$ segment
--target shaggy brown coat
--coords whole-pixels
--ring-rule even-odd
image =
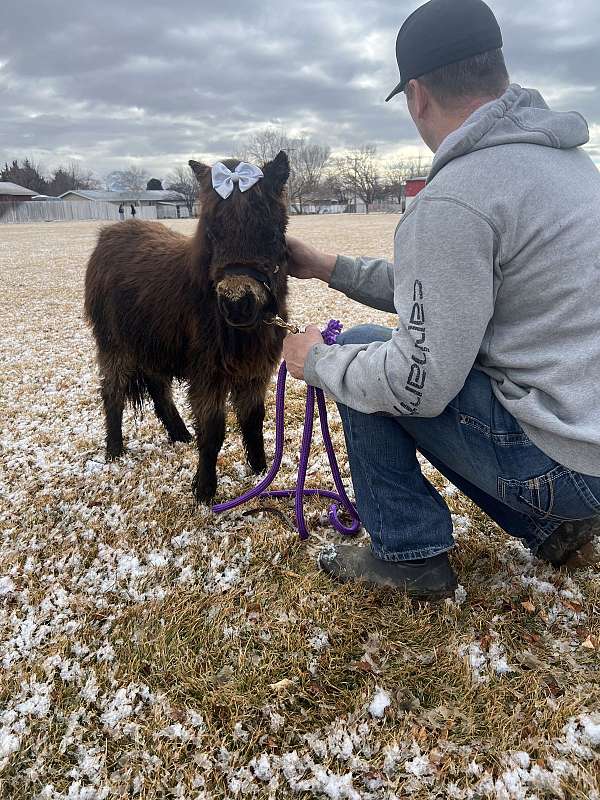
[[[233,194],[225,201],[212,189],[210,166],[189,162],[198,179],[202,209],[195,237],[190,238],[157,223],[133,220],[106,226],[88,263],[85,285],[85,311],[96,340],[106,425],[106,453],[111,460],[123,453],[122,418],[125,401],[140,405],[147,394],[171,441],[191,441],[191,437],[174,404],[171,390],[173,377],[186,382],[200,457],[192,488],[198,501],[210,501],[217,489],[216,460],[225,436],[225,405],[228,395],[237,415],[250,467],[257,473],[266,469],[263,435],[264,401],[267,386],[282,354],[283,330],[263,323],[265,317],[275,312],[286,318],[287,277],[285,239],[287,208],[282,195],[290,171],[287,156],[283,152],[263,167],[264,178],[243,194],[236,185]],[[239,162],[228,160],[224,162],[232,171]]]

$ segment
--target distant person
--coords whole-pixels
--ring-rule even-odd
[[[124,221],[125,217],[124,205],[121,203],[118,210],[119,216],[121,221]]]
[[[130,207],[131,209],[131,214],[132,218],[135,218],[136,214],[136,210],[134,205],[132,203]]]
[[[298,278],[319,278],[363,305],[397,315],[394,329],[366,324],[342,333],[337,345],[326,347],[316,326],[285,340],[283,354],[292,375],[322,389],[337,401],[343,424],[358,509],[372,547],[344,544],[321,556],[320,567],[335,579],[402,588],[411,596],[429,599],[450,595],[458,583],[447,554],[454,546],[452,517],[443,497],[421,473],[417,450],[502,528],[539,558],[557,567],[572,560],[600,531],[600,173],[583,147],[589,140],[588,126],[580,113],[551,111],[538,91],[510,83],[503,56],[501,30],[490,8],[481,0],[431,0],[412,13],[397,34],[396,53],[401,81],[387,99],[404,91],[409,112],[421,136],[435,155],[427,184],[402,217],[395,231],[395,261],[328,255],[294,237],[288,237],[290,274]]]

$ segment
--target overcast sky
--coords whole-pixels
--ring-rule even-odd
[[[394,40],[404,18],[422,2],[410,0],[305,0],[301,3],[288,0],[159,0],[0,0],[0,160],[31,154],[48,167],[76,158],[99,176],[134,163],[159,177],[191,157],[213,161],[237,151],[236,146],[254,131],[269,124],[285,127],[295,135],[307,135],[338,150],[366,143],[375,143],[382,154],[428,152],[418,139],[401,94],[386,104],[383,99],[398,80]],[[592,156],[600,163],[600,1],[594,0],[496,0],[491,3],[503,30],[505,56],[513,81],[540,89],[553,108],[582,111],[590,123]]]

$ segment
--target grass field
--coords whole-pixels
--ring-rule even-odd
[[[139,421],[126,413],[127,455],[118,463],[104,464],[102,421],[92,339],[81,317],[84,268],[99,227],[94,223],[0,226],[0,544],[0,796],[14,800],[98,800],[129,797],[194,799],[227,797],[426,798],[540,798],[600,799],[600,567],[555,571],[532,558],[436,473],[428,471],[453,510],[457,545],[452,557],[462,586],[455,600],[432,605],[412,604],[396,593],[332,585],[316,568],[315,554],[324,543],[339,538],[329,530],[322,501],[309,504],[310,542],[300,545],[291,526],[292,504],[281,500],[276,509],[218,516],[192,502],[190,484],[195,464],[194,445],[171,446],[150,410]],[[395,216],[294,218],[291,231],[330,251],[390,256]],[[361,307],[319,284],[291,282],[291,319],[301,324],[339,318],[346,326],[366,321],[391,322],[389,317]],[[219,463],[219,499],[232,498],[251,485],[233,418]],[[293,485],[303,410],[303,385],[291,380],[287,413],[287,449],[281,485]],[[313,485],[327,485],[324,453],[318,441],[309,478]],[[332,407],[333,437],[348,486],[341,428]],[[273,452],[273,413],[267,413],[267,448]],[[177,402],[187,420],[183,390],[177,389]],[[172,226],[189,233],[193,224],[181,220]]]

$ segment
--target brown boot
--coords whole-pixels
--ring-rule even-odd
[[[600,536],[600,517],[595,517],[587,520],[569,521],[564,522],[545,540],[536,553],[537,557],[550,563],[556,567],[562,566],[576,555],[583,547],[591,542],[595,536]]]

